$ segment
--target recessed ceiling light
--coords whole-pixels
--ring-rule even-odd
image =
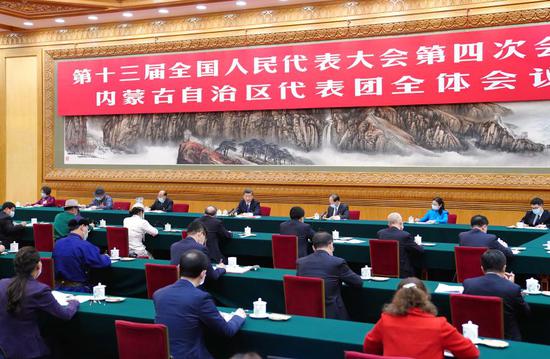
[[[92,20],[93,21],[98,20],[98,16],[94,15],[90,15],[89,17],[88,15],[88,20]]]
[[[65,20],[61,18],[58,18],[54,20],[56,21],[54,22],[59,23],[65,23]]]
[[[122,15],[124,17],[128,17],[128,18],[133,16],[134,15],[130,12],[123,12]]]
[[[28,21],[26,21],[22,24],[25,26],[33,26],[34,24],[35,23]]]
[[[207,6],[205,5],[197,5],[196,8],[198,10],[206,10],[207,8]]]
[[[162,8],[158,10],[158,13],[163,14],[168,14],[169,12],[169,10],[167,9]]]
[[[245,6],[247,5],[246,1],[245,1],[239,0],[241,1],[236,1],[236,5],[239,6]]]

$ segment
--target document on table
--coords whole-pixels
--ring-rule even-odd
[[[462,294],[464,289],[463,286],[458,285],[456,286],[452,285],[448,285],[440,283],[439,283],[436,289],[435,288],[435,293],[439,293],[458,294]]]
[[[237,274],[243,274],[249,271],[254,267],[252,266],[225,266],[226,273]]]
[[[346,243],[355,244],[364,243],[365,241],[357,239],[353,239],[352,237],[341,237],[340,239],[336,239],[332,241],[335,243]]]
[[[231,313],[222,312],[221,311],[219,312],[222,317],[223,317],[226,322],[229,322],[232,318],[234,315],[235,314]]]
[[[77,295],[75,296],[71,294],[68,294],[53,290],[52,294],[59,304],[63,306],[67,306],[69,300],[76,300],[81,304],[88,301],[92,299],[92,295]]]

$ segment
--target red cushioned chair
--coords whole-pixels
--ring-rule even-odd
[[[399,277],[400,268],[399,267],[399,242],[395,240],[383,240],[369,239],[370,258],[373,276]]]
[[[55,287],[54,265],[53,260],[52,258],[40,258],[40,259],[42,263],[42,270],[40,275],[37,279],[38,281],[47,285],[52,289],[56,288]]]
[[[446,223],[451,224],[456,224],[457,222],[457,215],[455,214],[450,214],[449,212],[448,217],[448,222]]]
[[[459,332],[462,332],[462,325],[470,321],[479,326],[478,333],[480,337],[496,338],[500,339],[504,338],[504,329],[503,308],[502,299],[498,297],[457,294],[450,295],[450,300],[452,324],[456,327]]]
[[[350,351],[346,351],[344,352],[345,356],[345,359],[412,359],[414,358],[406,357],[384,356],[381,356],[372,354],[368,354],[359,352]]]
[[[283,277],[285,304],[285,309],[287,314],[296,315],[325,318],[325,296],[324,281],[320,278],[301,277],[297,276],[285,275]]]
[[[182,239],[188,238],[187,237],[188,234],[186,230],[182,230]]]
[[[462,283],[466,279],[478,277],[484,274],[481,268],[481,255],[488,249],[484,247],[477,247],[455,246],[455,260],[456,266],[457,282]]]
[[[44,224],[40,223],[41,224],[37,223],[33,225],[34,241],[34,245],[36,250],[46,252],[52,252],[54,245],[54,235],[53,224],[49,223]]]
[[[271,211],[271,207],[268,207],[260,206],[260,215],[263,216],[270,216]]]
[[[159,289],[172,284],[177,281],[179,276],[178,269],[177,265],[166,265],[146,263],[145,266],[145,272],[148,298],[152,298],[155,291]]]
[[[296,263],[298,256],[298,241],[296,236],[292,235],[288,235],[272,234],[272,248],[273,268],[280,269],[296,269]]]
[[[360,211],[358,210],[350,210],[349,213],[349,219],[352,220],[359,220],[360,218]]]
[[[106,227],[107,235],[107,246],[110,254],[110,250],[116,247],[119,251],[119,257],[128,257],[129,253],[128,229],[124,227]]]
[[[173,212],[180,213],[188,213],[189,211],[190,205],[188,204],[174,204],[173,207]]]
[[[113,209],[116,210],[124,210],[129,211],[131,204],[130,202],[113,202]]]
[[[56,206],[57,207],[63,208],[65,206],[66,200],[64,199],[57,199],[55,200]]]
[[[116,320],[115,324],[118,347],[118,359],[170,359],[168,335],[167,327],[161,324],[147,324]]]

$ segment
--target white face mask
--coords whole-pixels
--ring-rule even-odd
[[[432,204],[432,209],[435,210],[439,210],[440,207],[437,205]]]
[[[199,286],[202,286],[204,284],[206,276],[204,276],[199,284]]]
[[[15,210],[12,210],[9,215],[12,219],[15,215]]]
[[[83,240],[87,241],[86,240],[88,239],[89,233],[87,230],[83,233]]]
[[[165,198],[163,197],[159,197],[158,200],[160,203],[164,203],[165,202]]]
[[[48,197],[47,196],[45,193],[41,193],[41,197],[44,198]]]

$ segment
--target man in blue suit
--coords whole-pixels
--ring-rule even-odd
[[[304,223],[304,219],[305,213],[304,209],[300,207],[292,207],[290,211],[290,220],[280,224],[280,234],[287,235],[293,235],[297,236],[298,240],[298,258],[303,257],[307,255],[310,247],[309,242],[314,236],[315,232],[309,224]]]
[[[506,243],[496,237],[496,235],[487,233],[489,221],[484,215],[476,215],[471,218],[471,224],[472,230],[465,232],[459,234],[459,246],[480,247],[485,247],[489,249],[495,249],[499,250],[509,259],[513,258],[513,253]]]
[[[203,224],[197,221],[195,221],[190,223],[187,229],[187,236],[186,238],[172,244],[170,248],[170,252],[171,264],[175,265],[179,264],[181,255],[190,250],[198,250],[204,253],[209,258],[209,252],[205,244],[206,242],[207,234],[206,229]],[[221,275],[225,274],[225,266],[221,260],[216,269],[214,269],[211,264],[208,265],[206,278],[209,280],[217,280]]]
[[[349,206],[341,202],[338,194],[331,194],[329,197],[329,206],[326,211],[322,216],[323,218],[340,220],[339,219],[349,219]]]
[[[464,294],[487,296],[494,296],[502,298],[503,303],[505,338],[511,340],[521,340],[521,335],[518,323],[519,318],[526,316],[530,313],[529,305],[525,302],[522,295],[520,286],[514,283],[514,273],[506,273],[506,258],[501,251],[493,249],[489,249],[481,257],[482,268],[485,275],[480,277],[467,279],[463,282],[464,290]]]
[[[342,298],[341,292],[342,282],[352,287],[362,287],[362,278],[351,270],[344,259],[333,256],[334,251],[333,238],[328,232],[318,232],[313,237],[312,241],[313,243],[314,253],[297,260],[297,276],[312,277],[323,278],[325,287],[325,306],[326,318],[348,320],[349,316]]]
[[[254,195],[252,189],[245,189],[243,192],[243,197],[240,201],[236,210],[237,215],[245,213],[251,213],[256,216],[258,216],[261,214],[260,207],[260,202],[254,199]]]
[[[236,334],[245,321],[246,315],[243,309],[237,309],[231,319],[227,322],[220,314],[211,296],[207,293],[197,288],[202,285],[206,277],[207,269],[210,265],[208,257],[201,250],[191,250],[184,253],[179,260],[181,279],[171,285],[161,288],[154,293],[153,298],[156,312],[155,323],[162,324],[168,327],[170,352],[174,359],[208,359],[213,358],[205,346],[205,330],[230,337]]]

